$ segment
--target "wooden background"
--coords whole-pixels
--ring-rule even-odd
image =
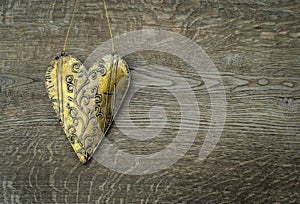
[[[61,51],[73,7],[75,1],[57,0],[1,0],[0,5],[0,105],[1,109],[0,122],[1,143],[0,178],[0,203],[259,203],[299,203],[300,134],[300,1],[296,0],[261,0],[257,1],[233,0],[181,0],[112,0],[107,2],[115,35],[144,28],[163,29],[183,35],[197,42],[209,55],[219,71],[226,90],[227,104],[227,117],[224,131],[217,146],[205,161],[198,161],[198,155],[210,122],[210,100],[202,80],[182,61],[169,54],[150,51],[136,53],[125,57],[129,65],[137,68],[142,65],[160,65],[170,67],[193,84],[201,112],[200,124],[196,139],[189,151],[176,163],[167,169],[149,175],[135,176],[118,173],[104,167],[94,160],[86,165],[81,165],[72,150],[65,137],[49,101],[44,85],[44,74],[51,59]],[[150,121],[147,115],[151,107],[159,104],[165,107],[168,118],[168,125],[157,139],[144,142],[127,139],[114,124],[107,137],[119,147],[133,154],[149,154],[159,151],[175,137],[180,119],[176,116],[179,105],[171,94],[161,87],[150,87],[142,89],[132,98],[130,112],[133,122],[139,126],[146,126]],[[109,38],[102,0],[81,0],[70,35],[69,52],[84,61],[94,49]]]

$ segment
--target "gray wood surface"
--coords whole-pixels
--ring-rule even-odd
[[[209,95],[201,78],[181,60],[169,54],[151,51],[134,53],[124,57],[131,67],[158,65],[170,67],[191,83],[198,100],[201,116],[197,137],[189,150],[178,162],[166,169],[153,174],[136,176],[119,173],[104,167],[93,159],[86,165],[81,165],[68,142],[50,104],[44,85],[44,75],[50,60],[61,51],[73,6],[75,1],[55,0],[51,1],[41,0],[0,0],[0,105],[1,109],[0,122],[0,151],[1,155],[0,166],[0,203],[260,203],[300,203],[300,172],[300,56],[300,2],[296,0],[292,1],[264,0],[257,1],[213,0],[168,1],[146,0],[113,0],[107,2],[115,35],[143,28],[165,29],[183,35],[197,42],[209,55],[219,71],[225,87],[227,102],[227,116],[224,131],[217,146],[207,159],[198,161],[199,151],[209,127],[211,110]],[[114,124],[106,137],[121,149],[134,154],[149,154],[159,151],[171,142],[176,135],[180,119],[178,115],[179,104],[169,92],[159,87],[146,87],[137,92],[131,100],[130,111],[132,122],[141,127],[146,126],[150,123],[148,115],[150,108],[159,104],[165,107],[168,118],[166,127],[157,138],[142,142],[126,138]],[[69,41],[69,51],[83,62],[94,49],[109,38],[102,1],[94,0],[81,0]]]

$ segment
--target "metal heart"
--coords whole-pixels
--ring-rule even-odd
[[[82,163],[86,163],[90,159],[109,128],[113,120],[125,97],[130,84],[130,71],[127,63],[116,54],[105,55],[102,59],[96,62],[88,69],[76,58],[63,52],[62,54],[51,61],[50,65],[46,73],[46,87],[50,100],[63,128],[66,135],[75,152]]]

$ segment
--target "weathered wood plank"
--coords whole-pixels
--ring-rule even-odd
[[[72,11],[74,1],[35,1],[5,0],[1,2],[0,45],[0,134],[1,203],[53,203],[114,203],[246,203],[300,203],[299,187],[300,106],[300,1],[235,1],[231,0],[219,1],[215,0],[187,1],[126,1],[116,0],[107,2],[115,35],[143,28],[163,29],[181,34],[197,42],[209,55],[219,71],[225,87],[227,102],[227,117],[224,131],[217,146],[207,159],[203,161],[198,160],[199,151],[210,124],[211,106],[209,95],[202,78],[197,75],[189,65],[169,54],[151,51],[138,52],[125,57],[129,65],[136,69],[132,74],[137,74],[140,66],[163,66],[171,68],[188,81],[197,97],[201,114],[197,136],[189,151],[178,162],[167,169],[150,175],[134,176],[117,173],[101,165],[94,160],[87,165],[80,164],[67,141],[51,106],[44,85],[44,76],[47,66],[52,58],[61,51]],[[168,117],[167,125],[158,137],[145,141],[138,141],[125,136],[114,124],[107,136],[117,147],[133,154],[149,154],[160,151],[176,137],[180,123],[180,106],[172,94],[159,87],[149,87],[139,90],[133,97],[130,104],[131,121],[139,127],[147,127],[150,123],[148,113],[153,106],[164,106]],[[102,2],[94,0],[81,0],[70,35],[69,51],[84,61],[94,49],[109,38],[105,16]],[[187,130],[195,118],[183,122]]]

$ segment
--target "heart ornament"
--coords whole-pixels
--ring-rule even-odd
[[[60,121],[66,136],[78,157],[81,163],[86,163],[92,156],[111,125],[125,97],[130,84],[130,71],[126,62],[116,54],[110,54],[106,55],[101,59],[93,64],[90,68],[86,68],[77,58],[63,52],[51,61],[46,73],[46,87],[50,100],[57,115]]]

